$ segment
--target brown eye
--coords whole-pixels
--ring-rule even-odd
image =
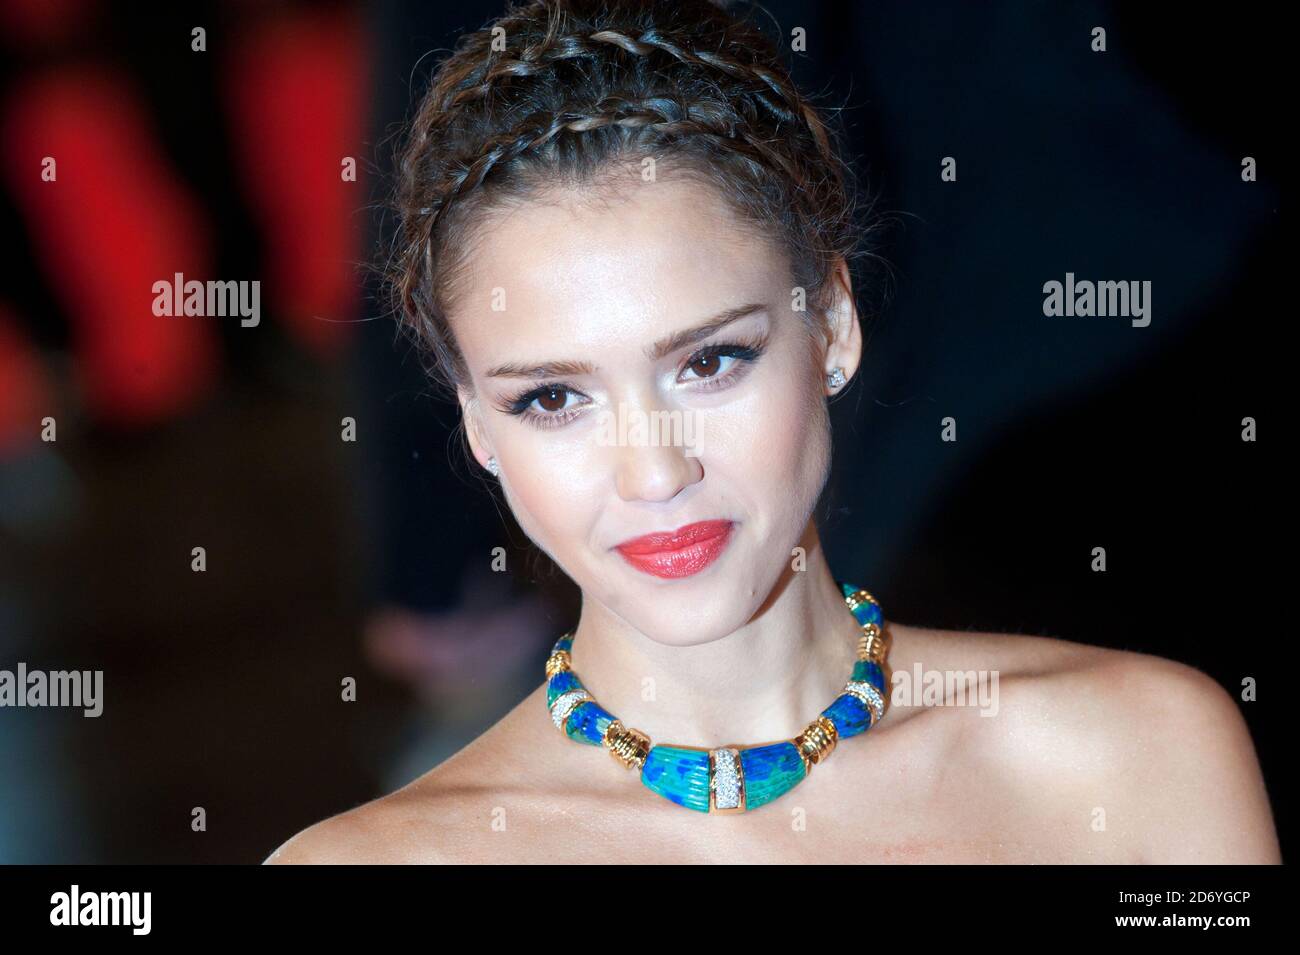
[[[563,410],[567,402],[567,396],[568,392],[560,388],[550,388],[538,395],[535,399],[543,409],[548,412],[557,412]],[[548,401],[555,402],[555,407],[548,406]]]
[[[698,358],[691,362],[690,366],[700,377],[705,378],[712,377],[719,370],[721,355],[709,355]]]

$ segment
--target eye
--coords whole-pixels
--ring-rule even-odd
[[[766,345],[766,336],[746,342],[718,343],[707,346],[694,353],[688,360],[681,375],[691,373],[694,378],[683,378],[679,380],[704,383],[696,390],[708,390],[724,387],[742,377],[748,365],[752,365],[762,355]]]
[[[541,428],[558,427],[577,415],[580,404],[572,405],[568,402],[569,397],[581,396],[578,392],[558,383],[549,383],[529,390],[507,401],[501,410],[509,414],[520,417],[529,423]],[[535,404],[539,410],[534,410]]]
[[[567,398],[574,393],[561,386],[551,386],[536,395],[533,399],[543,411],[549,414],[557,413],[565,409],[567,405]]]
[[[723,367],[731,367],[725,365],[726,360],[736,361],[740,360],[734,356],[719,354],[708,354],[691,360],[688,364],[686,369],[705,379],[715,377]]]

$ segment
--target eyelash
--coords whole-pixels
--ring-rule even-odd
[[[715,343],[702,348],[690,356],[683,371],[690,369],[696,363],[710,357],[729,357],[738,360],[728,371],[705,379],[696,379],[710,384],[695,390],[707,392],[726,387],[741,377],[746,369],[760,358],[766,347],[766,335],[745,341]],[[561,427],[580,413],[578,407],[555,412],[538,412],[528,409],[535,400],[552,392],[580,394],[577,390],[558,382],[551,382],[528,390],[506,400],[500,408],[503,412],[515,416],[536,427],[544,429]]]

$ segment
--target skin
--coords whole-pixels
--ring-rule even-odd
[[[825,375],[838,365],[851,379],[862,356],[861,332],[847,269],[838,264],[823,337],[792,310],[790,264],[779,247],[741,226],[708,188],[683,178],[644,183],[633,176],[616,197],[558,193],[499,212],[483,229],[451,317],[472,377],[459,391],[470,447],[481,465],[496,455],[504,494],[521,526],[581,587],[584,602],[572,653],[572,667],[603,705],[656,741],[698,746],[745,745],[792,738],[838,694],[853,665],[858,629],[842,600],[810,517],[831,463]],[[471,744],[404,788],[310,826],[281,845],[265,862],[793,862],[1276,863],[1281,855],[1252,740],[1232,698],[1205,674],[1170,660],[1039,637],[926,630],[887,620],[894,675],[930,671],[996,671],[997,709],[894,695],[888,714],[867,734],[844,741],[790,793],[754,812],[725,816],[690,812],[653,794],[600,748],[575,743],[556,730],[545,712],[545,683]],[[715,517],[737,522],[721,558],[695,576],[665,581],[630,567],[612,546],[628,538]],[[699,455],[676,446],[601,440],[597,416],[620,408],[627,414],[677,410],[697,415]],[[556,379],[572,389],[531,407],[577,413],[559,428],[544,429],[500,410],[510,397]],[[749,302],[763,308],[697,342],[651,361],[648,345]],[[591,373],[521,379],[488,376],[495,367],[562,359],[591,361]],[[766,335],[766,350],[752,365],[731,358],[691,364],[692,355],[706,345]],[[724,386],[703,391],[705,381],[730,377]]]

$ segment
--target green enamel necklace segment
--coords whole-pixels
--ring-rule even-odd
[[[840,581],[843,597],[861,630],[855,666],[841,694],[794,739],[743,747],[704,748],[674,744],[652,744],[646,734],[628,727],[598,704],[571,668],[572,632],[558,638],[546,663],[548,709],[557,728],[574,741],[604,747],[624,767],[638,769],[644,786],[671,802],[699,812],[730,813],[754,810],[784,795],[810,774],[812,767],[828,757],[840,739],[861,734],[879,722],[887,708],[887,642],[879,603],[866,590]]]
[[[709,750],[662,744],[650,749],[641,771],[641,780],[648,788],[671,801],[690,809],[708,812],[710,800],[711,760]]]

